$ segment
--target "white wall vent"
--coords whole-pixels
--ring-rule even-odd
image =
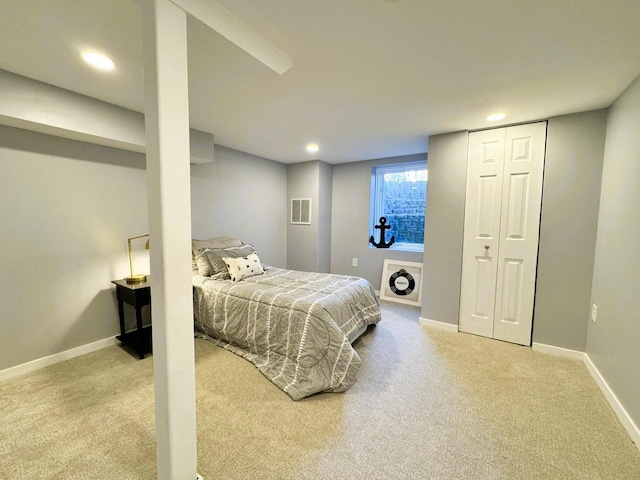
[[[290,224],[311,224],[311,206],[312,198],[291,198],[291,217]]]

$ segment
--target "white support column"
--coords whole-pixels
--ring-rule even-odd
[[[162,480],[191,480],[196,478],[195,365],[194,358],[193,317],[190,259],[191,245],[188,85],[186,14],[169,0],[141,0],[144,61],[145,71],[145,111],[148,206],[149,218],[153,331],[153,359],[154,363],[158,478]]]

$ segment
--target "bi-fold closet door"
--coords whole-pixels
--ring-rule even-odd
[[[467,185],[466,195],[459,330],[524,345],[530,345],[533,314],[546,134],[546,122],[529,124],[470,133],[469,138]]]

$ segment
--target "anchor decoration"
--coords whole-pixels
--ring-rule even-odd
[[[380,229],[380,240],[377,244],[374,240],[373,234],[370,236],[369,241],[372,244],[377,248],[388,248],[395,243],[395,236],[392,236],[388,244],[386,241],[385,236],[385,231],[391,228],[391,226],[386,224],[387,220],[386,217],[380,217],[379,221],[381,225],[375,225],[375,229]]]

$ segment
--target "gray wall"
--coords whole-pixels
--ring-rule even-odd
[[[640,424],[640,209],[640,76],[623,93],[609,109],[606,137],[602,185],[592,293],[592,302],[598,305],[597,323],[589,322],[587,353],[636,424]]]
[[[332,189],[333,179],[333,166],[324,162],[319,162],[319,188],[318,211],[318,271],[323,272],[331,272],[331,247],[332,225],[332,199],[333,193]]]
[[[7,127],[0,127],[0,201],[1,209],[0,234],[2,249],[0,260],[0,370],[113,336],[118,332],[118,314],[111,280],[128,275],[127,238],[148,232],[144,155],[136,153],[83,143]]]
[[[232,236],[254,245],[261,260],[265,263],[284,268],[286,264],[287,241],[285,228],[286,214],[287,169],[285,165],[259,157],[216,145],[214,162],[200,165],[191,165],[192,230],[194,238],[204,239],[219,236]]]
[[[148,232],[145,160],[142,154],[0,126],[0,246],[0,370],[5,369],[116,335],[119,331],[115,292],[111,280],[128,275],[127,238]],[[264,262],[284,266],[286,259],[285,203],[286,199],[286,166],[221,147],[216,147],[216,162],[192,167],[193,234],[201,238],[219,235],[232,235],[254,243]]]
[[[322,272],[330,272],[331,251],[330,247],[332,190],[331,180],[332,174],[332,166],[320,161],[312,161],[288,165],[287,194],[287,267],[296,270]],[[291,209],[291,198],[312,198],[311,225],[289,224]]]
[[[333,172],[332,236],[331,241],[331,272],[359,276],[368,280],[376,290],[380,289],[384,259],[389,259],[422,262],[422,253],[397,251],[392,249],[383,249],[369,248],[368,238],[372,233],[369,228],[370,210],[371,167],[377,165],[425,160],[426,154],[413,155],[334,165]],[[352,258],[358,258],[358,267],[352,267]]]
[[[314,161],[288,165],[287,170],[287,243],[287,268],[305,271],[318,271],[318,209],[319,187],[319,162]],[[312,198],[311,225],[290,224],[291,206],[291,198]]]
[[[425,218],[425,249],[423,263],[424,274],[421,318],[458,325],[462,260],[462,246],[464,223],[468,138],[468,131],[453,133],[433,136],[429,138],[429,153],[428,164],[429,174]]]
[[[594,260],[606,125],[607,110],[594,111],[557,117],[549,119],[545,164],[534,319],[533,342],[552,345],[579,351],[585,351],[587,334]]]

